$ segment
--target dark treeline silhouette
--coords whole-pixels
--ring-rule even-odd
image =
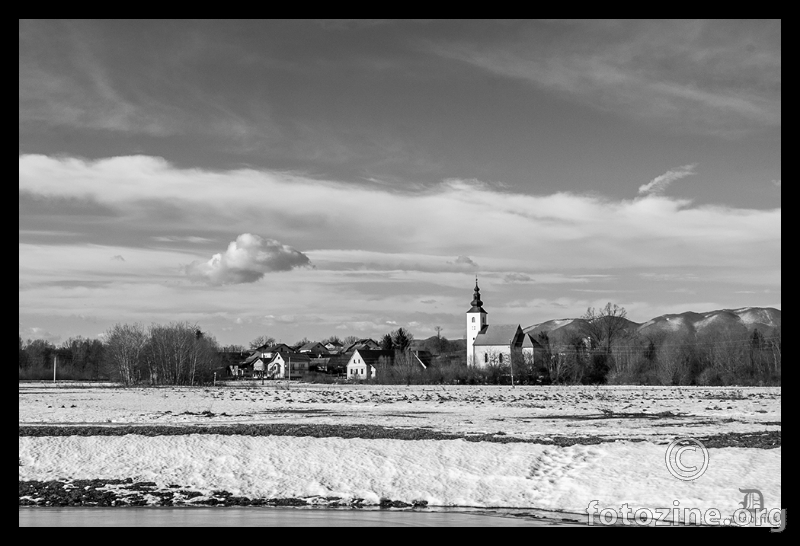
[[[56,361],[57,379],[86,380],[108,379],[109,375],[106,370],[105,353],[105,348],[102,342],[96,339],[87,339],[80,337],[71,338],[58,346],[46,340],[38,339],[24,341],[19,335],[19,379],[53,379],[53,366]]]
[[[193,385],[211,383],[215,371],[219,372],[222,365],[221,351],[215,339],[195,325],[187,322],[176,322],[165,325],[154,324],[147,328],[139,324],[117,324],[106,332],[103,341],[95,339],[73,338],[58,346],[44,340],[29,340],[25,342],[19,337],[19,379],[53,379],[53,365],[56,360],[56,378],[60,380],[105,380],[118,381],[126,385]]]
[[[684,335],[665,332],[645,334],[629,329],[607,329],[561,336],[540,332],[535,337],[539,345],[531,355],[512,350],[511,359],[492,359],[487,367],[467,366],[464,345],[439,335],[420,341],[402,327],[381,338],[381,347],[396,351],[392,361],[379,361],[375,375],[368,382],[384,384],[509,384],[540,384],[692,385],[709,386],[752,385],[781,385],[781,326],[768,331],[719,329]],[[178,322],[164,325],[117,324],[106,332],[103,340],[75,337],[57,346],[45,340],[19,340],[19,379],[52,379],[54,359],[57,363],[57,379],[118,381],[128,385],[194,385],[211,383],[215,370],[222,379],[224,365],[222,351],[213,336],[200,330],[196,324]],[[343,378],[330,374],[308,374],[307,381],[339,382]],[[425,368],[411,355],[421,349],[432,355]]]

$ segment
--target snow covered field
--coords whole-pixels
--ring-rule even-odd
[[[19,383],[19,424],[122,424],[217,424],[248,423],[359,424],[424,428],[453,433],[503,433],[518,437],[559,436],[596,436],[627,439],[670,440],[677,435],[704,435],[781,429],[780,388],[731,388],[532,386],[407,386],[326,385],[244,382],[213,388],[117,388],[111,387],[89,388],[40,382]]]
[[[132,479],[155,483],[158,490],[175,484],[209,496],[214,490],[251,498],[298,498],[323,505],[329,499],[363,499],[364,504],[376,504],[385,498],[409,503],[424,501],[430,506],[517,507],[582,513],[593,499],[603,508],[673,507],[716,508],[729,515],[744,499],[739,489],[759,489],[767,508],[781,507],[781,448],[723,447],[710,449],[708,470],[695,481],[681,481],[670,475],[665,464],[665,446],[676,437],[704,438],[734,433],[760,433],[781,430],[780,388],[592,387],[362,386],[240,383],[212,388],[164,388],[150,389],[19,383],[19,425],[40,425],[120,427],[124,424],[174,426],[292,423],[307,425],[378,425],[389,428],[422,429],[458,435],[491,434],[535,442],[558,438],[595,438],[603,442],[562,446],[544,443],[449,440],[414,440],[287,436],[245,436],[209,434],[94,436],[19,436],[20,482],[77,479]]]

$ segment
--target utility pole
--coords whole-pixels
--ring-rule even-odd
[[[54,354],[53,374],[53,381],[55,384],[56,380],[56,376],[57,358],[57,354]]]
[[[509,345],[511,350],[509,354],[509,358],[511,377],[511,383],[512,389],[516,387],[514,387],[513,368],[513,350],[512,341],[514,340],[510,340]]]

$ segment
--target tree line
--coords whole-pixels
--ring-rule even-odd
[[[584,315],[586,330],[566,336],[541,332],[535,336],[540,346],[533,354],[512,350],[510,359],[491,358],[487,367],[467,366],[463,348],[454,353],[454,343],[439,335],[417,346],[434,354],[432,363],[424,369],[410,352],[414,335],[403,327],[386,334],[379,341],[381,349],[395,351],[395,359],[380,362],[373,383],[472,384],[505,383],[542,384],[723,385],[781,385],[781,327],[767,331],[717,328],[694,334],[641,333],[626,326],[625,309],[609,304],[600,310],[588,309]],[[45,340],[19,340],[19,379],[53,379],[53,361],[57,361],[57,379],[118,381],[128,385],[193,385],[210,383],[227,363],[221,356],[235,348],[242,353],[242,347],[220,347],[213,336],[189,322],[175,322],[165,325],[117,324],[104,333],[103,340],[74,337],[57,346]],[[353,335],[343,340],[333,336],[326,339],[348,343],[358,340]],[[271,340],[264,335],[250,344],[259,346]]]
[[[155,385],[194,385],[212,382],[215,371],[223,366],[220,348],[214,337],[202,331],[197,325],[186,322],[173,322],[165,325],[155,324],[148,327],[138,324],[117,324],[104,333],[102,341],[96,339],[72,338],[58,346],[44,340],[29,340],[25,342],[19,336],[19,379],[52,379],[55,360],[57,379],[118,381],[126,385],[144,384]]]

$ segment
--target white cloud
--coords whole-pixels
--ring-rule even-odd
[[[247,233],[238,236],[236,240],[230,243],[225,253],[213,255],[208,262],[195,261],[185,267],[185,272],[191,279],[214,285],[237,284],[254,282],[262,278],[266,273],[276,271],[287,271],[297,267],[310,266],[310,260],[305,254],[275,240]]]
[[[460,266],[464,266],[472,268],[478,267],[478,264],[473,261],[470,257],[461,255],[457,257],[453,262],[449,261],[446,263]]]
[[[689,164],[670,170],[663,174],[655,178],[648,183],[640,186],[638,192],[641,194],[658,194],[663,192],[669,184],[676,180],[696,174],[694,170],[697,164]]]
[[[532,282],[533,280],[529,275],[518,273],[512,273],[507,274],[503,277],[503,281],[507,283],[517,283]]]
[[[315,179],[287,173],[251,170],[215,171],[177,168],[158,158],[139,156],[90,161],[25,155],[19,157],[19,190],[57,198],[87,196],[123,211],[168,201],[181,218],[179,232],[174,224],[122,222],[111,219],[95,229],[121,230],[128,245],[64,244],[63,238],[19,245],[19,319],[56,331],[48,321],[78,313],[102,319],[109,326],[121,321],[214,320],[211,331],[234,324],[235,316],[254,321],[240,324],[242,339],[219,339],[225,343],[242,343],[255,336],[255,325],[266,320],[274,337],[324,336],[340,328],[363,333],[385,333],[385,322],[439,324],[460,337],[461,314],[471,298],[475,280],[467,260],[480,264],[482,296],[496,320],[532,323],[583,311],[589,306],[605,304],[581,299],[560,300],[570,285],[586,289],[620,289],[621,298],[607,298],[633,310],[621,290],[638,289],[649,301],[638,303],[639,321],[659,315],[674,296],[665,291],[685,287],[704,295],[717,308],[740,305],[733,291],[770,289],[781,294],[781,208],[762,210],[704,205],[656,194],[621,200],[563,192],[547,195],[521,194],[478,184],[445,184],[408,192]],[[230,233],[251,234],[255,228],[273,239],[240,236],[224,253],[199,255],[194,240],[153,245],[153,235],[196,233],[229,242]],[[245,283],[223,293],[203,285]],[[217,312],[235,313],[230,318],[213,318]],[[268,273],[270,282],[252,283]],[[126,263],[108,258],[124,255]],[[513,302],[528,304],[514,311]]]
[[[153,236],[152,239],[161,242],[174,242],[178,243],[182,242],[197,243],[204,243],[213,241],[212,239],[194,236]]]
[[[645,199],[619,200],[562,192],[549,195],[518,194],[469,183],[454,189],[452,181],[423,191],[404,193],[309,178],[280,172],[250,170],[214,171],[176,168],[160,158],[134,156],[92,161],[36,155],[19,156],[19,190],[44,195],[66,197],[90,195],[99,202],[124,207],[134,204],[148,206],[141,199],[166,201],[185,214],[185,229],[208,230],[211,225],[248,234],[254,224],[277,240],[290,240],[315,257],[334,250],[363,253],[366,261],[377,252],[384,257],[397,256],[395,269],[446,270],[446,263],[436,256],[460,256],[461,264],[450,263],[453,272],[464,270],[466,259],[484,268],[502,260],[519,259],[548,271],[570,269],[575,273],[597,273],[606,268],[684,266],[749,267],[780,268],[781,211],[702,205],[651,193]],[[251,282],[286,258],[285,267],[308,264],[301,256],[285,249],[259,263],[257,245],[238,249],[235,243],[232,252],[193,267],[192,272],[214,282]],[[686,165],[651,181],[652,188],[693,172]],[[108,224],[108,229],[137,230],[141,226]],[[235,256],[241,256],[242,266],[226,267]],[[221,272],[241,268],[241,276],[231,272],[232,278]],[[511,265],[505,271],[530,272]],[[435,257],[423,261],[417,256]]]

